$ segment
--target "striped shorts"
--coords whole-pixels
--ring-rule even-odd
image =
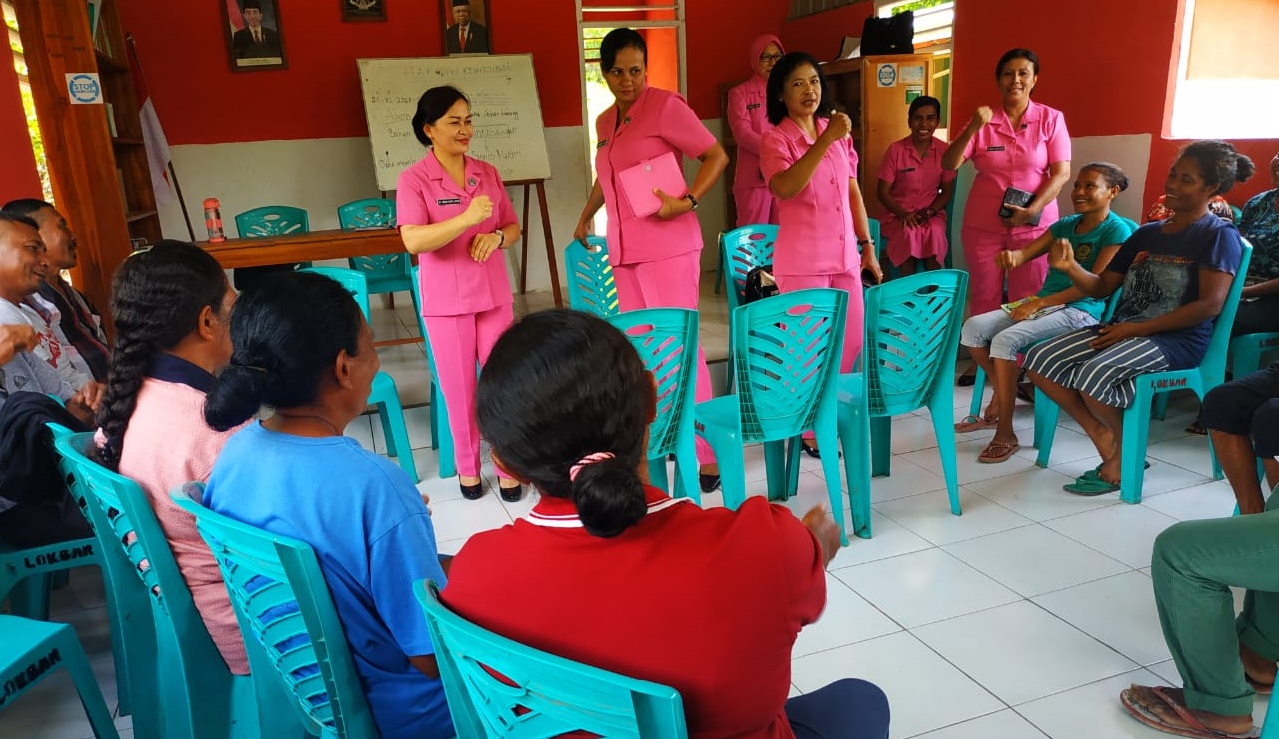
[[[1026,354],[1024,367],[1063,387],[1076,390],[1110,406],[1123,409],[1132,405],[1135,393],[1135,378],[1142,374],[1170,369],[1170,364],[1156,343],[1145,337],[1128,338],[1101,350],[1090,348],[1089,343],[1098,336],[1099,326],[1092,326],[1067,333],[1034,346]]]

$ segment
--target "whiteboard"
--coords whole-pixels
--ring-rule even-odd
[[[422,158],[427,151],[413,134],[411,121],[419,98],[428,88],[453,84],[471,100],[475,132],[468,154],[496,166],[504,181],[550,178],[550,167],[532,58],[529,54],[458,57],[361,59],[357,60],[378,188],[384,191],[396,190],[399,173]]]

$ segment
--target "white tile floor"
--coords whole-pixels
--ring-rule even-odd
[[[1035,450],[1027,447],[1003,465],[978,465],[974,458],[991,431],[975,433],[959,442],[962,518],[949,514],[935,441],[926,414],[894,419],[892,476],[872,481],[874,539],[855,540],[836,557],[828,576],[828,604],[822,619],[802,632],[793,651],[793,693],[810,690],[847,675],[870,679],[885,689],[893,706],[892,737],[939,739],[1108,739],[1161,737],[1128,717],[1116,701],[1119,690],[1131,683],[1179,683],[1158,628],[1149,579],[1150,547],[1157,533],[1178,520],[1230,515],[1234,502],[1228,485],[1209,479],[1206,442],[1181,431],[1194,415],[1194,403],[1176,398],[1166,421],[1152,423],[1145,497],[1141,506],[1124,505],[1115,494],[1083,499],[1061,491],[1061,485],[1097,463],[1090,446],[1064,414],[1049,470],[1033,466]],[[474,532],[507,524],[526,513],[532,502],[504,503],[494,494],[473,502],[461,500],[455,480],[438,480],[425,407],[405,412],[424,491],[429,496],[441,552],[456,552]],[[0,712],[0,738],[83,739],[92,735],[67,679],[53,678]],[[55,618],[76,624],[110,704],[114,706],[115,684],[100,581],[94,569],[74,572],[71,586],[55,593]],[[419,347],[384,349],[384,367],[396,375],[409,405],[425,400],[425,373]],[[804,458],[799,495],[786,504],[798,513],[827,498],[819,462]],[[366,416],[353,423],[347,433],[377,451],[384,450],[380,427]],[[748,481],[762,481],[765,469],[759,448],[747,449]],[[1028,443],[1031,409],[1019,406],[1016,426]],[[382,309],[375,320],[381,336],[399,319]],[[956,418],[966,413],[970,391],[955,389]],[[124,737],[132,737],[128,717],[117,720]],[[1260,724],[1266,704],[1258,701],[1256,719]],[[716,493],[705,504],[721,505]]]

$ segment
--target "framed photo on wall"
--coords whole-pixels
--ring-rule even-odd
[[[231,66],[234,71],[250,71],[287,68],[278,0],[218,0],[222,5]]]
[[[451,56],[455,55],[488,54],[492,53],[489,26],[488,0],[441,0],[445,54]]]
[[[385,0],[339,0],[341,8],[341,19],[345,22],[378,21],[386,21]]]

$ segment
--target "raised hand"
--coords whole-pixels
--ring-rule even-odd
[[[464,214],[467,218],[470,225],[475,226],[479,225],[491,216],[493,212],[493,203],[490,197],[483,194],[472,199]]]
[[[1048,253],[1048,261],[1051,268],[1067,273],[1072,269],[1078,265],[1075,259],[1073,247],[1069,241],[1065,239],[1058,239],[1050,245]]]
[[[991,107],[987,106],[980,106],[974,113],[968,125],[975,131],[979,130],[991,121],[993,115],[993,111]]]

